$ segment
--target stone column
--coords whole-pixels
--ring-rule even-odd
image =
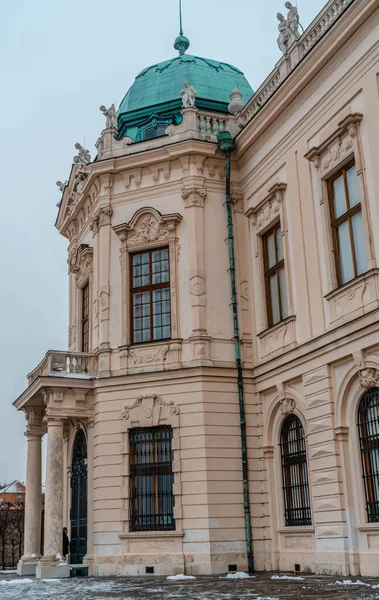
[[[36,574],[37,578],[43,578],[65,576],[69,576],[69,567],[67,567],[68,571],[68,575],[64,574],[65,568],[61,566],[55,567],[61,560],[56,557],[62,554],[63,505],[63,428],[64,424],[63,420],[55,417],[47,417],[47,441],[46,474],[45,511],[44,544],[44,555],[38,565]]]
[[[88,489],[87,508],[88,512],[87,525],[87,553],[84,559],[84,563],[88,565],[93,564],[93,541],[94,519],[94,513],[93,515],[94,507],[93,497],[94,489],[93,451],[94,439],[94,418],[89,418],[86,423],[87,433],[87,481]]]
[[[28,421],[27,430],[25,434],[28,443],[27,448],[26,496],[25,503],[24,548],[24,553],[18,565],[17,571],[20,576],[28,575],[36,573],[36,566],[40,556],[41,528],[41,495],[42,479],[41,456],[41,442],[42,438],[41,419],[41,413],[33,409],[27,409],[26,416]]]

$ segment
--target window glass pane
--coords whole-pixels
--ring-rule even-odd
[[[283,267],[279,271],[280,288],[281,302],[281,307],[282,319],[283,319],[287,318],[288,314],[287,294],[286,289],[285,271]]]
[[[284,259],[283,258],[282,239],[282,234],[281,229],[280,227],[276,229],[276,234],[277,254],[277,262],[279,262]]]
[[[339,261],[341,280],[342,284],[347,282],[354,278],[354,272],[350,234],[349,222],[347,221],[337,228],[337,233],[338,239],[339,257]]]
[[[276,263],[275,244],[275,233],[273,232],[266,237],[267,258],[268,268],[269,268],[273,267]]]
[[[269,278],[270,291],[271,313],[272,321],[272,325],[277,324],[280,320],[279,299],[278,290],[277,277],[276,273]]]
[[[344,214],[347,210],[346,201],[344,182],[343,175],[342,175],[332,182],[333,194],[333,202],[334,218],[337,218]]]
[[[362,212],[360,212],[352,217],[352,224],[354,241],[356,261],[357,267],[357,276],[367,271],[367,256],[365,239],[363,223]]]
[[[350,208],[360,203],[360,198],[358,178],[355,165],[346,171],[347,183],[348,183],[349,199]]]

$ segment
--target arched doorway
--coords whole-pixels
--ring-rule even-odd
[[[71,484],[71,509],[70,513],[71,529],[70,558],[71,564],[83,564],[83,558],[87,552],[87,513],[88,509],[87,504],[87,445],[84,432],[80,429],[76,435],[73,448],[72,461]]]

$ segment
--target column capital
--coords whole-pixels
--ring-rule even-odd
[[[40,407],[27,407],[23,409],[25,417],[27,424],[25,434],[28,440],[35,436],[36,437],[42,437],[43,433],[43,422],[42,417],[44,408]]]
[[[182,197],[185,204],[185,208],[194,207],[204,207],[204,202],[207,195],[207,191],[205,188],[195,187],[187,188],[182,190]]]

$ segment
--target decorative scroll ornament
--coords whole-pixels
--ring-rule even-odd
[[[375,387],[379,387],[379,371],[374,368],[366,368],[361,370],[358,372],[360,387],[366,390]]]
[[[204,201],[207,195],[207,190],[203,188],[198,188],[195,187],[191,188],[182,190],[182,197],[184,201],[186,208],[195,206],[200,207],[204,207]]]
[[[154,241],[164,241],[168,239],[168,227],[161,224],[155,216],[151,214],[148,214],[140,218],[135,228],[135,233],[128,238],[128,246],[133,247]]]
[[[164,407],[168,408],[170,414],[174,416],[179,415],[179,407],[175,404],[173,400],[167,401],[164,400],[156,394],[148,394],[144,395],[140,395],[132,404],[128,406],[124,406],[124,408],[121,412],[120,416],[122,420],[130,420],[130,411],[140,408],[142,406],[144,410],[144,415],[146,418],[150,418],[153,416],[153,412],[154,406]]]
[[[281,407],[281,411],[283,415],[287,415],[291,414],[295,411],[296,407],[296,403],[294,399],[290,398],[284,398],[280,400]]]

